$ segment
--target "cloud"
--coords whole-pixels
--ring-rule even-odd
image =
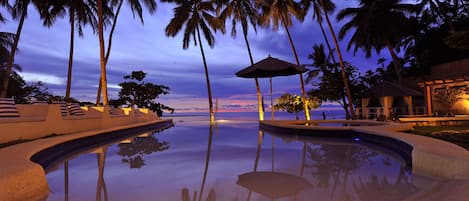
[[[21,72],[18,73],[23,77],[23,79],[26,81],[36,81],[34,82],[40,81],[44,83],[56,85],[61,85],[65,83],[66,81],[64,78],[53,75],[37,73]]]

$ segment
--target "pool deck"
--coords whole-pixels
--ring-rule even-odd
[[[0,149],[0,157],[2,164],[0,167],[0,201],[24,201],[22,200],[35,201],[43,200],[48,197],[49,189],[46,178],[46,174],[42,166],[30,160],[32,156],[41,151],[61,143],[91,136],[94,136],[120,130],[135,128],[145,126],[172,123],[172,119],[159,119],[122,126],[117,126],[110,128],[81,132],[54,137],[41,139],[29,142],[19,144]]]

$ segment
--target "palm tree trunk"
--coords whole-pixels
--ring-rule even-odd
[[[107,148],[102,148],[101,152],[97,154],[98,164],[98,178],[96,192],[96,201],[101,201],[101,192],[103,187],[104,179],[104,171],[106,156]]]
[[[325,42],[327,46],[329,51],[329,55],[331,55],[332,60],[335,65],[337,63],[334,55],[333,54],[333,50],[328,39],[324,28],[322,24],[322,22],[318,22],[322,34]]]
[[[211,149],[213,134],[213,127],[212,123],[209,127],[209,134],[208,145],[207,149],[205,165],[203,178],[198,199],[198,201],[201,201],[205,185],[207,175],[208,171],[208,169],[211,153]],[[195,200],[195,197],[194,198]]]
[[[209,77],[208,69],[205,56],[201,39],[200,34],[199,28],[198,25],[196,30],[197,32],[198,41],[200,46],[200,50],[201,52],[204,65],[205,74],[207,87],[209,103],[210,122],[211,126],[213,124],[215,120],[214,115],[212,99],[211,89]]]
[[[344,83],[345,88],[347,97],[349,104],[349,111],[351,115],[351,118],[354,119],[355,117],[355,113],[353,107],[353,101],[352,99],[350,87],[348,83],[348,78],[346,74],[344,61],[341,53],[337,38],[333,29],[332,25],[328,16],[327,12],[324,10],[326,20],[332,37],[335,45],[337,55],[338,55],[339,62],[341,69],[342,78]],[[323,1],[321,0],[322,5]]]
[[[107,65],[110,54],[112,43],[113,33],[114,33],[117,22],[118,17],[123,3],[123,0],[121,0],[119,3],[119,4],[114,17],[112,26],[110,32],[108,40],[108,44],[105,59],[106,65]]]
[[[17,30],[14,41],[9,57],[5,74],[4,75],[2,87],[0,95],[0,97],[5,98],[7,95],[8,88],[10,75],[11,74],[14,61],[14,59],[18,45],[23,25],[27,11],[27,7],[26,5],[22,12],[21,16]]]
[[[262,106],[261,94],[260,89],[258,78],[256,76],[255,80],[258,103],[259,119],[261,121],[265,120],[264,119],[264,112]],[[250,47],[249,42],[247,38],[247,34],[242,34],[244,35],[244,39],[246,44],[249,56],[251,64],[251,65],[255,65],[254,64],[252,53]],[[247,33],[244,27],[243,28],[243,33]]]
[[[305,89],[304,84],[302,73],[299,74],[301,87],[302,99],[306,120],[310,121],[310,115],[308,105],[308,100],[306,97]],[[298,67],[300,67],[300,63],[296,49],[292,40],[291,35],[287,26],[282,17],[282,22],[287,33],[290,44]]]
[[[334,68],[335,72],[338,72],[338,69],[336,65],[337,63],[334,55],[333,54],[333,50],[328,39],[324,28],[322,24],[322,22],[318,22],[319,25],[323,36],[326,44],[329,50],[329,56],[330,54],[334,65]],[[345,98],[346,100],[345,93],[342,93],[341,96],[344,103],[346,103]],[[344,108],[345,112],[349,117],[350,115],[348,108],[345,106]]]
[[[105,63],[107,66],[112,44],[113,33],[114,33],[117,22],[118,17],[123,3],[123,0],[121,0],[119,3],[118,7],[115,14],[110,32],[108,40],[108,44],[106,53],[105,58]],[[100,102],[100,98],[102,86],[101,85],[101,78],[100,76],[100,80],[98,83],[98,88],[96,102],[97,106]]]
[[[392,46],[389,41],[386,41],[386,45],[392,57],[393,61],[393,65],[397,78],[399,84],[401,84],[402,80],[401,70],[402,70],[401,66],[402,66],[399,60],[399,59],[394,51],[393,47]]]
[[[70,24],[71,28],[70,35],[70,45],[69,56],[68,67],[67,82],[66,91],[65,100],[68,101],[70,97],[71,86],[72,72],[73,60],[74,46],[75,18],[75,10],[74,8],[70,8]]]
[[[96,105],[99,105],[101,101],[101,91],[102,87],[101,82],[101,77],[100,75],[99,80],[97,92],[96,103]]]
[[[106,106],[108,105],[108,98],[107,87],[106,72],[105,53],[104,54],[105,49],[104,44],[103,15],[103,0],[98,0],[98,33],[99,37],[100,55],[101,78],[102,91],[103,101],[103,105]]]

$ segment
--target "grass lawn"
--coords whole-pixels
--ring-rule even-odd
[[[469,150],[469,126],[415,126],[413,131],[412,133],[420,135],[432,137],[447,141],[458,145],[461,146],[467,150]]]

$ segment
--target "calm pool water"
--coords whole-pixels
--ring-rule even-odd
[[[352,140],[330,140],[323,138],[301,138],[295,137],[283,138],[277,135],[273,136],[267,132],[259,131],[257,122],[225,122],[211,128],[206,124],[175,120],[176,126],[150,136],[135,137],[99,148],[95,148],[67,160],[48,172],[47,177],[51,191],[47,200],[51,201],[62,200],[89,201],[93,200],[134,201],[216,201],[308,200],[403,200],[420,190],[413,182],[413,176],[400,157],[385,150],[369,147]]]

